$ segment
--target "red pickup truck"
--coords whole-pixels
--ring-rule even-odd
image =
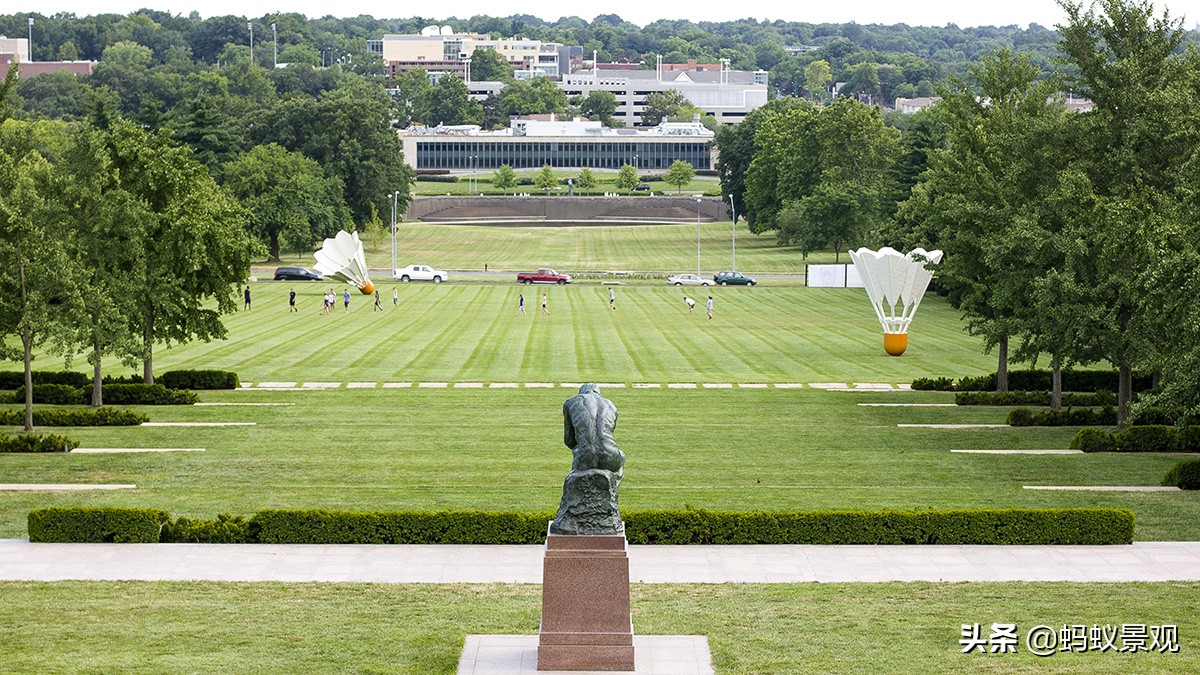
[[[550,268],[542,268],[533,273],[518,273],[517,278],[517,283],[531,284],[535,283],[556,284],[560,285],[570,283],[572,278],[569,275],[561,274]]]

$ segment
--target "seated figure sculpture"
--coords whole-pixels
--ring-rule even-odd
[[[612,402],[600,395],[597,384],[583,384],[577,394],[564,402],[564,442],[573,452],[572,470],[565,479],[562,498],[556,517],[550,526],[550,533],[575,535],[620,534],[625,531],[618,504],[618,488],[623,472],[625,456],[616,445],[613,436],[618,412]]]

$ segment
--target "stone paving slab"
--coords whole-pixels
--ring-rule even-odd
[[[1111,491],[1134,492],[1179,492],[1183,490],[1176,486],[1026,486],[1022,486],[1022,488],[1032,490],[1071,491]]]
[[[894,387],[889,383],[864,383],[856,382],[853,386],[858,389],[869,389],[890,390]]]
[[[862,407],[959,407],[954,403],[858,403],[855,405]]]
[[[226,406],[249,407],[262,407],[285,406],[294,406],[296,403],[284,402],[196,402],[194,406]]]
[[[667,387],[671,389],[693,389],[697,388],[696,383],[686,382],[677,382],[673,383],[668,383]]]
[[[512,389],[519,388],[519,384],[511,382],[493,382],[489,384],[489,388],[501,388]]]
[[[454,388],[480,389],[484,387],[484,383],[480,382],[459,382],[454,384]]]
[[[341,383],[339,382],[304,382],[301,386],[306,389],[326,389],[341,388]]]
[[[417,384],[418,388],[447,388],[450,384],[446,382],[419,382]]]
[[[895,545],[891,546],[745,545],[713,546],[629,546],[631,582],[637,583],[774,583],[932,581],[963,582],[1024,581],[1130,582],[1141,581],[1200,581],[1200,542],[1140,542],[1129,545],[1095,546]],[[0,540],[0,580],[174,580],[407,583],[541,583],[544,547],[540,545],[395,545],[139,544],[34,544],[24,540]],[[84,486],[94,489],[113,489],[106,486]]]
[[[537,671],[538,635],[467,635],[457,670],[458,675],[564,675],[599,675],[605,671]],[[714,673],[707,636],[649,636],[633,635],[635,669],[631,672],[639,675],[706,675]]]
[[[373,389],[378,385],[374,382],[347,382],[347,388],[354,389]]]
[[[702,388],[709,389],[730,389],[734,386],[730,383],[702,383]]]
[[[797,389],[804,388],[804,385],[801,383],[777,383],[773,386],[778,389]]]
[[[831,389],[848,388],[848,384],[843,383],[816,382],[818,383],[809,383],[809,387],[817,389]]]
[[[769,387],[766,383],[739,383],[738,386],[739,388],[748,389],[764,389]]]
[[[411,382],[386,382],[382,384],[382,388],[388,389],[399,388],[411,388],[412,384]]]
[[[911,424],[897,424],[897,427],[906,428],[926,428],[949,429],[971,429],[994,428],[1011,428],[1008,424]]]
[[[256,385],[260,388],[295,388],[297,383],[293,381],[294,382],[261,382]]]
[[[524,384],[525,388],[553,388],[555,384],[544,382],[528,382]]]
[[[0,484],[0,491],[68,491],[136,489],[136,485],[132,484],[48,484]]]
[[[143,422],[138,426],[145,427],[219,427],[242,426],[253,426],[257,424],[256,422]]]
[[[663,384],[659,383],[634,383],[632,388],[639,389],[661,389]]]
[[[975,454],[1021,455],[1066,455],[1085,454],[1082,450],[1060,449],[951,449],[950,453]]]
[[[205,448],[76,448],[69,454],[108,454],[131,453],[156,453],[179,452],[204,452]]]

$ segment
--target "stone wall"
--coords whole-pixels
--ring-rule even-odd
[[[614,197],[517,196],[429,196],[414,197],[404,219],[432,222],[491,221],[547,221],[602,224],[608,222],[690,222],[696,219],[697,205],[695,196]],[[699,207],[701,221],[726,220],[730,218],[727,204],[717,197],[702,197]]]

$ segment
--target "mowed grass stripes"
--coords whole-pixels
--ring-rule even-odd
[[[321,296],[327,284],[254,283],[254,308],[227,316],[228,340],[208,343],[190,343],[156,350],[155,369],[217,368],[237,371],[244,381],[526,381],[869,382],[910,382],[914,377],[975,375],[994,369],[994,358],[982,354],[979,341],[963,333],[959,316],[942,298],[927,296],[912,328],[909,351],[899,359],[884,355],[880,329],[862,289],[752,288],[686,289],[664,286],[615,286],[617,311],[609,310],[607,285],[531,286],[484,284],[399,284],[400,304],[393,309],[390,284],[381,284],[385,312],[372,312],[372,298],[354,294],[348,314],[339,299],[333,315],[321,314]],[[296,287],[300,312],[287,312],[287,289]],[[708,321],[702,308],[707,295],[714,295],[715,318]],[[696,312],[689,317],[683,298],[686,293],[697,300]],[[525,295],[526,317],[517,316],[519,293]],[[546,296],[550,315],[541,314],[541,294]]]

